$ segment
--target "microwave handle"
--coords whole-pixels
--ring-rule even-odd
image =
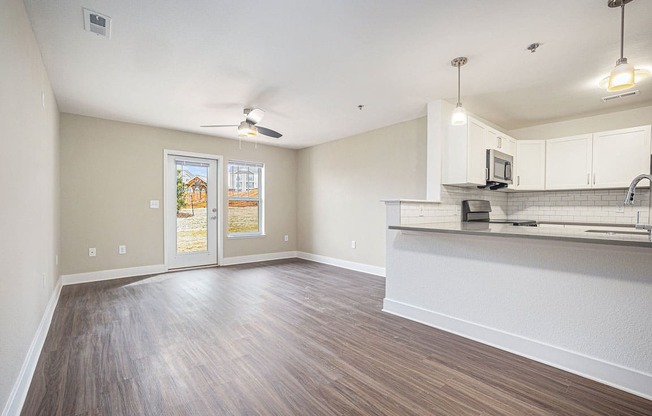
[[[506,161],[505,164],[505,174],[504,176],[506,180],[511,180],[512,176],[512,167],[510,162]]]

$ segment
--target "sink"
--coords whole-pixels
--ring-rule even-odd
[[[620,234],[627,235],[648,235],[648,233],[644,231],[624,231],[602,230],[596,230],[590,229],[592,230],[586,230],[586,232],[593,233],[601,233],[609,235],[616,235]]]

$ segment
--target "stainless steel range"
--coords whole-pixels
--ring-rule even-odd
[[[462,203],[462,222],[481,222],[501,224],[510,224],[516,226],[537,226],[537,222],[533,220],[491,220],[489,213],[492,211],[490,202],[485,200],[464,200]]]

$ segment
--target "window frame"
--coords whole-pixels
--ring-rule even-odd
[[[228,160],[226,165],[227,169],[227,238],[256,238],[265,236],[264,194],[265,186],[265,164],[261,162],[257,162],[238,160]],[[230,232],[230,220],[229,203],[231,200],[238,201],[258,201],[258,231],[254,232]],[[239,167],[258,168],[258,198],[233,196],[229,195],[232,184],[234,190],[238,190],[238,185],[246,187],[250,181],[248,181],[250,174],[248,173],[242,178],[238,174],[231,183],[231,166],[240,166]]]

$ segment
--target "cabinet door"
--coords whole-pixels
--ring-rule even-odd
[[[468,182],[471,184],[482,185],[486,184],[486,134],[487,128],[482,124],[470,118],[468,120],[468,152],[467,175]]]
[[[516,142],[516,154],[515,167],[516,177],[514,183],[514,188],[518,190],[545,190],[545,184],[546,145],[546,140],[520,140]]]
[[[495,131],[486,127],[485,128],[485,145],[486,149],[491,149],[500,150],[499,134]]]
[[[516,156],[517,152],[517,141],[511,137],[504,135],[499,135],[499,142],[501,147],[500,151],[504,153],[508,154],[512,156]]]
[[[592,157],[592,135],[584,135],[562,138],[548,140],[546,146],[546,181],[545,186],[547,190],[558,189],[582,189],[591,187]]]
[[[650,126],[639,127],[598,133],[593,134],[593,172],[592,183],[594,188],[607,188],[628,187],[633,178],[643,173],[650,174],[650,155],[651,151],[650,136]]]

